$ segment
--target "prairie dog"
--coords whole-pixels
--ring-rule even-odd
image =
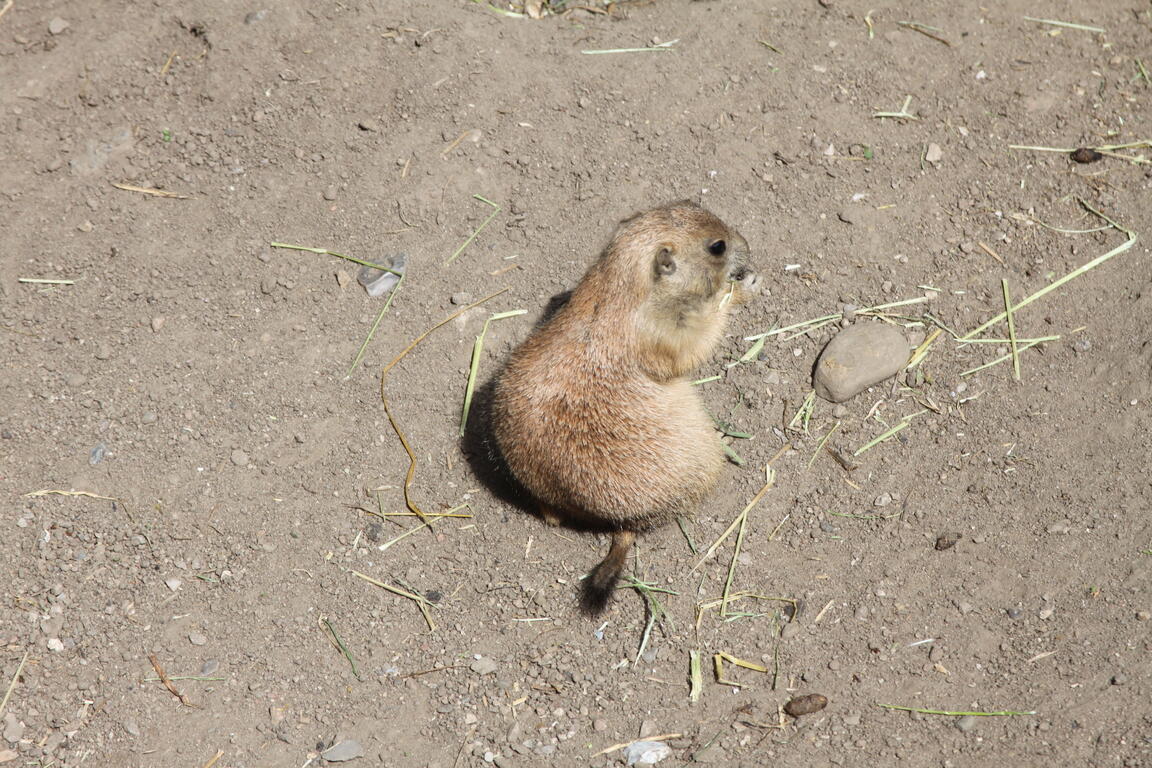
[[[514,351],[495,384],[491,421],[494,439],[512,475],[536,498],[543,518],[553,524],[568,522],[612,532],[611,552],[585,579],[580,603],[587,613],[596,615],[606,608],[637,534],[665,523],[690,510],[712,489],[725,459],[722,446],[698,394],[683,377],[710,357],[722,334],[733,305],[754,289],[757,279],[747,268],[748,246],[742,235],[693,202],[681,201],[643,212],[621,223],[607,248],[590,267],[565,304]]]

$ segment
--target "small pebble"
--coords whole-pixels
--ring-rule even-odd
[[[3,730],[3,736],[4,740],[10,743],[18,742],[23,736],[26,728],[25,724],[17,719],[16,714],[8,711],[5,715]]]
[[[607,730],[609,726],[608,721],[602,718],[598,718],[593,721],[593,727],[595,731],[599,732],[603,732]]]
[[[357,740],[348,739],[339,742],[320,754],[322,758],[330,762],[340,762],[347,761],[364,756],[364,750]]]
[[[269,11],[265,9],[248,13],[244,19],[244,24],[252,24],[263,20],[268,15]]]
[[[975,716],[968,715],[958,718],[955,724],[957,729],[966,733],[971,731],[977,726],[977,719]]]
[[[924,157],[925,161],[935,164],[940,162],[942,160],[943,154],[941,147],[935,143],[929,143]]]
[[[468,304],[472,301],[472,294],[465,292],[459,292],[452,295],[450,299],[451,304],[460,306]]]
[[[49,32],[53,35],[60,35],[70,27],[70,23],[60,17],[56,17],[51,19],[48,25]]]
[[[890,493],[885,493],[877,497],[874,501],[874,506],[878,507],[882,507],[886,506],[891,503],[892,497]]]
[[[1050,608],[1043,608],[1038,613],[1038,617],[1042,620],[1046,620],[1050,618],[1054,613],[1054,609]]]
[[[1066,520],[1062,520],[1051,524],[1047,527],[1046,532],[1054,534],[1067,534],[1071,528],[1071,523]]]
[[[197,646],[202,646],[206,644],[208,639],[204,634],[197,632],[193,632],[188,635],[188,639],[191,644]]]
[[[84,385],[86,378],[81,374],[77,372],[73,372],[68,374],[65,380],[66,385],[71,388],[78,388]]]
[[[153,317],[150,321],[151,328],[154,333],[158,333],[162,328],[166,322],[166,318],[162,316],[156,316],[158,317]]]
[[[378,122],[371,118],[365,118],[358,122],[359,129],[368,132],[380,132],[380,126]]]
[[[365,266],[360,269],[357,277],[358,281],[365,289],[370,297],[380,297],[386,295],[399,283],[400,277],[395,274],[376,269],[372,267]],[[399,253],[379,263],[402,274],[406,271],[407,254]]]
[[[947,532],[939,535],[935,543],[935,549],[938,551],[944,551],[952,548],[962,537],[961,532]]]
[[[90,450],[89,461],[90,465],[95,465],[101,462],[104,458],[106,454],[107,448],[103,442],[99,443]]]
[[[137,738],[141,735],[141,731],[135,720],[127,719],[122,722],[123,729],[130,735]]]
[[[473,672],[480,675],[494,674],[499,669],[499,665],[491,658],[481,656],[472,661],[468,667]]]
[[[802,696],[796,697],[792,699],[784,705],[784,712],[793,717],[798,717],[823,710],[828,705],[828,699],[824,696],[820,694],[810,694]]]
[[[664,742],[644,741],[636,741],[623,748],[623,752],[627,765],[650,766],[666,758],[672,754],[671,750]]]
[[[1118,686],[1124,685],[1127,681],[1127,676],[1123,674],[1119,673],[1114,675],[1113,675],[1110,681],[1111,685]]]
[[[1010,619],[1018,619],[1023,613],[1022,609],[1018,607],[1011,607],[1006,610],[1006,613]]]
[[[141,423],[146,425],[153,424],[157,421],[157,414],[151,411],[147,411],[142,414],[141,419]]]
[[[175,592],[181,587],[182,583],[182,579],[174,577],[165,580],[165,584],[171,591]]]
[[[201,676],[210,676],[216,673],[220,665],[219,661],[214,659],[205,661],[202,665],[200,672]]]
[[[1095,150],[1087,147],[1081,147],[1072,152],[1070,156],[1074,162],[1084,164],[1096,162],[1102,159],[1103,155]]]
[[[246,452],[240,449],[236,449],[231,452],[230,459],[233,464],[237,466],[246,466],[249,462],[249,457]]]
[[[64,650],[64,644],[60,639],[56,638],[52,638],[47,641],[47,648],[52,651],[56,652],[60,652]]]
[[[337,187],[329,185],[331,186],[326,187],[322,195],[325,200],[330,201],[334,201],[337,196]]]
[[[832,410],[832,417],[838,419],[842,419],[848,415],[849,409],[845,406],[841,404],[836,404]]]
[[[1136,613],[1136,619],[1139,621],[1147,621],[1152,619],[1152,612],[1145,610],[1141,610]]]

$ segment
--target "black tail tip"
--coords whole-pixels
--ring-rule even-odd
[[[588,575],[582,583],[580,598],[580,607],[582,612],[589,617],[595,617],[601,615],[606,609],[610,602],[619,577],[619,570],[611,563],[605,561],[596,566]]]
[[[580,596],[580,610],[586,615],[593,618],[602,614],[607,608],[614,590],[614,585],[606,588],[594,585],[589,578],[583,583]]]

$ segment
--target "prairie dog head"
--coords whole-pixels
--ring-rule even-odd
[[[685,200],[641,213],[622,223],[604,257],[619,262],[618,266],[627,272],[634,299],[638,304],[635,316],[642,360],[653,376],[664,379],[680,375],[704,361],[719,338],[730,307],[754,289],[756,280],[748,265],[749,248],[744,238],[713,214],[694,203]]]
[[[681,201],[640,213],[622,222],[605,255],[629,262],[625,267],[634,273],[646,273],[645,297],[659,304],[709,300],[729,293],[731,284],[745,281],[749,275],[748,263],[749,249],[745,239],[710,212],[690,201]]]

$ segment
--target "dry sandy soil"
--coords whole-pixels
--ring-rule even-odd
[[[1028,3],[664,1],[526,19],[463,0],[247,3],[14,1],[0,19],[0,490],[5,501],[0,548],[1,759],[20,766],[309,766],[332,744],[352,740],[353,766],[620,765],[619,743],[669,733],[667,765],[1152,766],[1152,487],[1147,476],[1152,385],[1152,175],[1149,164],[1110,155],[1092,164],[1009,146],[1094,147],[1149,139],[1152,8],[1145,0]],[[489,488],[457,430],[474,339],[493,312],[528,311],[490,325],[479,366],[483,384],[557,294],[573,285],[625,215],[680,197],[700,201],[744,233],[769,290],[739,313],[715,359],[697,373],[709,410],[745,437],[716,491],[692,519],[642,538],[632,567],[665,612],[639,654],[649,611],[640,592],[624,588],[601,622],[578,613],[576,583],[606,550],[603,537],[548,527]],[[917,369],[794,425],[817,353],[843,323],[771,336],[758,357],[744,338],[830,313],[928,296],[890,311],[915,343],[944,327]],[[1001,278],[1019,300],[1126,243],[1126,227],[1139,241],[1016,313],[1019,337],[1060,337],[1021,353],[1021,382],[1006,363],[961,377],[1008,346],[953,341],[1002,310]],[[458,511],[425,529],[401,514],[407,458],[381,407],[380,372],[410,341],[466,303],[508,289],[434,332],[387,375],[391,405],[418,458],[412,497],[427,512]],[[409,271],[360,364],[345,376],[382,306],[356,283],[357,265],[320,253],[272,249],[279,240],[377,261],[405,252]],[[698,556],[754,497],[771,459],[776,484],[749,513],[731,589],[797,601],[738,599],[723,618],[715,606],[734,558],[732,537],[695,572]],[[828,697],[826,709],[793,720],[779,707],[807,692]],[[885,709],[882,704],[936,710],[1022,713],[968,718]],[[726,665],[719,683],[712,662],[720,651],[768,670]],[[645,47],[675,40],[668,50],[586,56],[585,50]],[[690,697],[690,652],[703,660],[698,701]],[[916,413],[896,435],[853,457],[862,446]],[[1104,31],[1056,27],[1024,16],[1079,22]],[[364,579],[422,596],[426,607]],[[1005,338],[1004,322],[981,337]]]

